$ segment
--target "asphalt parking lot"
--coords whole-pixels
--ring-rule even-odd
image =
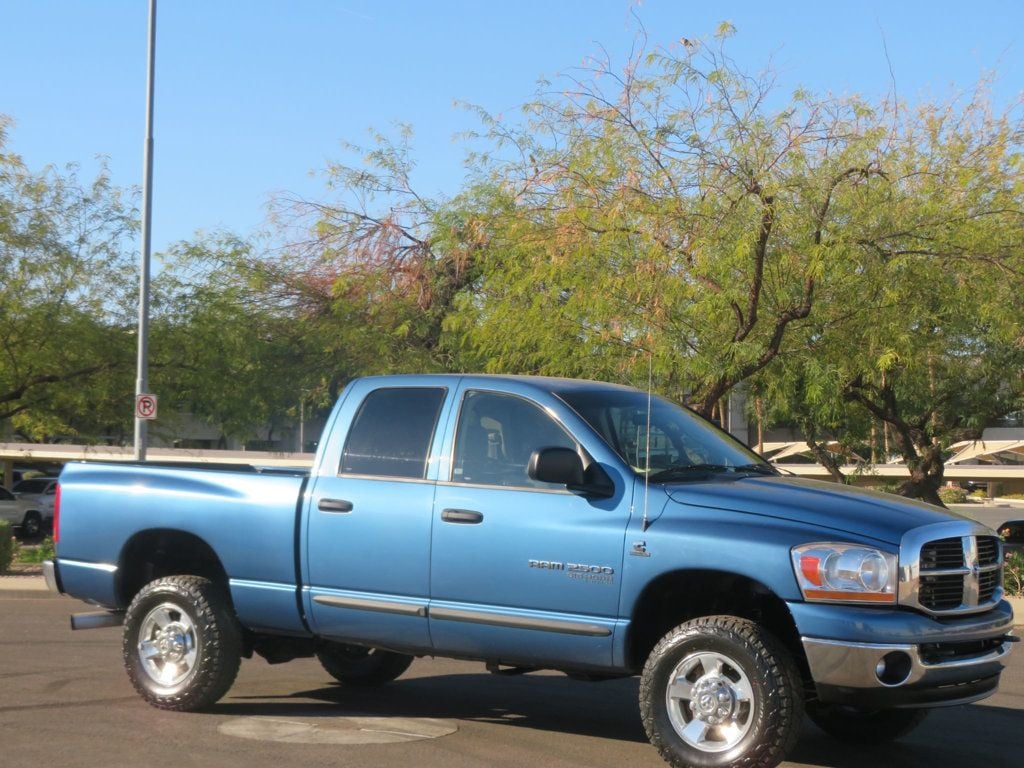
[[[67,614],[87,608],[69,598],[6,598],[0,591],[0,766],[168,767],[362,766],[435,768],[573,766],[620,768],[664,765],[646,741],[636,709],[636,680],[584,684],[554,673],[495,678],[479,664],[422,658],[399,681],[379,689],[356,690],[340,687],[310,659],[273,667],[260,660],[244,662],[238,680],[226,698],[205,714],[163,713],[145,704],[134,693],[121,667],[119,629],[70,632]],[[1018,768],[1024,761],[1024,652],[1016,651],[997,695],[979,704],[935,711],[922,727],[904,741],[881,748],[852,748],[833,741],[808,724],[789,765],[846,768],[896,765],[927,768],[976,766]]]

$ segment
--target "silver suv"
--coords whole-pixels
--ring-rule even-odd
[[[20,499],[4,488],[0,487],[0,519],[9,522],[16,528],[20,529],[20,534],[25,538],[34,538],[40,534],[47,523],[52,524],[52,508],[47,515],[40,507],[40,505],[28,499]]]

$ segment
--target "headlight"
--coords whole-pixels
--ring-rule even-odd
[[[792,548],[792,559],[797,580],[805,599],[811,601],[878,603],[895,604],[896,598],[897,558],[895,554],[860,545],[836,543],[813,543]]]

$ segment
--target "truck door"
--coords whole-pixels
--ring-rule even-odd
[[[527,465],[534,449],[556,446],[581,449],[574,437],[546,410],[516,394],[467,388],[460,396],[447,475],[439,479],[435,501],[432,539],[430,625],[435,649],[511,663],[565,665],[568,658],[580,666],[607,666],[612,661],[612,637],[616,624],[625,531],[629,516],[629,489],[619,488],[614,499],[590,499],[528,478]]]
[[[425,611],[428,603],[430,530],[435,485],[427,477],[433,437],[446,397],[446,388],[435,386],[378,387],[372,380],[357,382],[340,409],[336,423],[350,424],[335,472],[324,467],[312,483],[307,516],[305,574],[307,609],[314,630],[325,637],[414,650],[431,648]]]

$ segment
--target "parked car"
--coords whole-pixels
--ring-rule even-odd
[[[44,521],[52,522],[58,478],[42,476],[16,482],[12,490],[16,497],[32,504],[43,513]]]
[[[1024,552],[1024,520],[1012,520],[1006,522],[999,526],[998,531],[1003,540],[1003,548],[1006,555],[1016,552]]]
[[[0,520],[4,520],[12,524],[24,538],[33,538],[41,533],[47,520],[52,523],[53,512],[51,508],[47,518],[37,505],[30,501],[17,498],[14,494],[4,488],[0,487]]]

